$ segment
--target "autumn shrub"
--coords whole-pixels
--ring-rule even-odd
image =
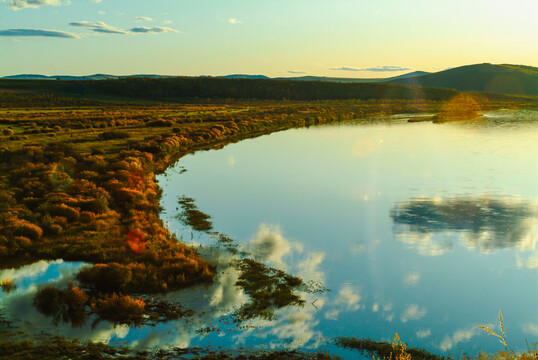
[[[145,302],[140,298],[134,299],[128,296],[124,296],[113,293],[112,295],[106,296],[102,299],[98,299],[93,303],[91,305],[93,311],[103,319],[108,320],[114,323],[133,324],[141,323],[144,319],[143,315],[144,315]]]
[[[79,178],[90,180],[95,180],[99,178],[100,176],[98,172],[86,170],[85,171],[81,171],[78,175]]]
[[[16,204],[16,201],[8,190],[0,189],[0,211],[4,211],[10,208]]]
[[[70,222],[74,222],[78,220],[80,216],[80,212],[76,209],[69,206],[65,204],[54,204],[56,205],[51,205],[49,208],[49,213],[54,216],[59,216],[64,217]]]
[[[42,201],[43,200],[38,198],[32,197],[26,197],[22,199],[22,203],[26,205],[29,209],[34,209],[39,206]]]
[[[12,141],[24,140],[28,139],[28,137],[24,135],[13,135],[8,138]]]
[[[98,214],[106,213],[109,209],[108,204],[108,200],[106,197],[102,196],[95,199],[83,200],[79,201],[79,206],[81,210]]]
[[[12,136],[14,133],[12,129],[7,128],[2,130],[2,134],[6,136]]]
[[[53,224],[48,227],[47,232],[49,234],[55,236],[59,235],[63,230],[62,226],[58,224]]]
[[[67,228],[68,224],[67,218],[60,216],[54,216],[53,218],[53,222],[63,227],[63,228]]]
[[[156,120],[150,121],[146,123],[146,126],[151,127],[169,127],[174,125],[174,121],[160,119]]]
[[[95,220],[96,215],[92,212],[86,211],[82,211],[80,214],[80,219],[79,217],[80,222],[85,223],[83,224],[88,224]]]
[[[13,238],[13,242],[16,248],[23,248],[27,247],[31,245],[31,241],[28,237],[22,236],[14,236]]]
[[[42,229],[38,226],[25,220],[18,219],[12,223],[12,231],[14,235],[26,237],[34,241],[40,239],[42,235]]]
[[[122,139],[129,138],[130,134],[128,132],[116,130],[114,131],[105,131],[99,134],[100,138],[105,140],[118,139]]]
[[[118,189],[114,192],[114,197],[117,202],[127,208],[130,208],[134,203],[137,198],[143,196],[141,192],[136,190],[123,187]]]
[[[54,222],[53,218],[48,214],[46,214],[41,218],[40,223],[41,227],[45,229],[49,228]]]
[[[101,173],[107,170],[108,168],[108,161],[101,155],[90,155],[84,159],[82,166],[86,168],[82,169],[82,170],[86,170],[97,171],[95,172]]]

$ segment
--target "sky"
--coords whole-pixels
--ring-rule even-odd
[[[118,75],[151,74],[195,76],[199,75],[260,74],[272,77],[313,75],[318,76],[363,78],[388,77],[418,70],[433,72],[464,65],[480,63],[502,63],[538,66],[538,0],[202,0],[0,0],[0,76],[19,74],[67,75],[87,75],[101,73]]]

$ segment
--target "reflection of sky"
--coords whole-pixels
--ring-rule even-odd
[[[293,130],[229,145],[223,149],[188,156],[179,162],[189,171],[160,182],[164,188],[163,208],[168,209],[171,229],[184,236],[189,233],[172,219],[178,194],[194,197],[198,207],[213,216],[214,228],[243,243],[254,242],[262,224],[271,224],[291,243],[288,255],[274,254],[284,264],[299,264],[298,255],[317,254],[317,276],[322,276],[331,293],[321,295],[324,305],[316,311],[311,323],[326,338],[344,335],[362,336],[390,340],[396,331],[409,343],[439,351],[475,351],[481,348],[499,350],[496,341],[474,330],[474,326],[488,324],[494,327],[498,308],[503,310],[506,330],[517,346],[538,331],[538,320],[534,304],[538,294],[538,250],[535,245],[537,235],[535,206],[538,202],[538,167],[534,158],[538,148],[537,113],[530,111],[503,111],[488,113],[481,121],[441,124],[407,123],[404,115],[388,121]],[[460,199],[465,202],[497,201],[506,212],[504,219],[479,217],[483,223],[478,230],[449,224],[419,228],[410,223],[394,223],[390,213],[415,199],[443,200]],[[279,240],[275,237],[267,247],[276,246]],[[245,337],[246,345],[256,336]],[[299,268],[291,266],[287,269],[292,272]]]

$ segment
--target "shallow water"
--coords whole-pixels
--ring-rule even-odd
[[[497,340],[474,326],[487,325],[498,331],[497,312],[502,309],[509,342],[514,348],[526,349],[525,340],[538,342],[538,251],[536,244],[538,237],[538,111],[502,111],[487,113],[480,121],[437,124],[428,122],[408,123],[405,115],[346,124],[290,130],[232,144],[220,150],[200,152],[185,157],[158,179],[163,191],[163,218],[183,241],[206,246],[199,251],[219,265],[219,276],[213,285],[164,295],[169,300],[180,302],[196,315],[171,323],[132,328],[100,322],[95,330],[88,326],[72,330],[68,324],[55,325],[30,306],[37,285],[67,282],[81,263],[41,262],[14,271],[0,271],[0,278],[16,279],[19,286],[14,292],[0,295],[1,315],[14,319],[30,333],[62,334],[87,339],[129,343],[137,347],[196,346],[300,348],[321,349],[354,359],[357,355],[328,345],[335,336],[352,336],[391,340],[396,332],[408,344],[442,354],[476,353],[479,349],[494,351],[503,349]],[[277,320],[250,320],[238,326],[229,322],[229,316],[248,299],[241,289],[235,287],[238,271],[225,265],[234,256],[215,246],[216,240],[187,227],[177,220],[179,195],[194,198],[199,209],[212,216],[214,230],[226,234],[261,261],[307,280],[320,281],[332,291],[325,293],[299,292],[306,302],[303,307],[290,307],[277,311]]]

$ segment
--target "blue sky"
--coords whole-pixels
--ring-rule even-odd
[[[0,0],[0,76],[24,73],[84,75],[98,73],[121,75],[143,73],[178,75],[220,75],[236,73],[261,74],[272,76],[312,75],[346,77],[388,77],[416,70],[437,71],[450,67],[483,62],[521,64],[538,66],[538,0],[489,1],[477,0],[285,0],[156,0],[152,1],[100,0]]]

